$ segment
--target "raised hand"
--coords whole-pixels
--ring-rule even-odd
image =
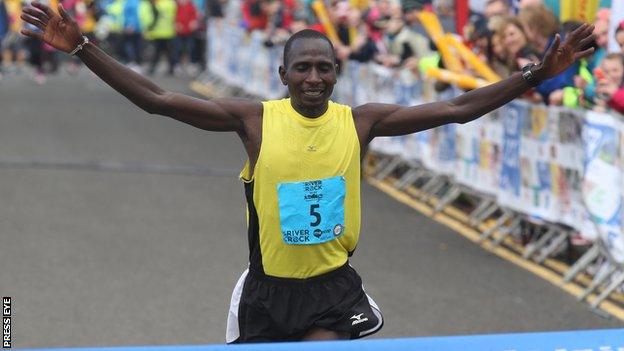
[[[593,30],[595,26],[584,23],[575,30],[567,35],[563,43],[559,34],[557,34],[552,44],[544,56],[539,72],[541,79],[547,79],[555,76],[562,72],[579,59],[589,55],[595,50],[591,48],[583,50],[588,44],[594,40]]]
[[[68,53],[82,43],[82,35],[77,23],[69,16],[59,2],[58,8],[60,15],[54,12],[49,6],[33,1],[30,6],[24,8],[21,15],[21,19],[37,27],[41,32],[25,29],[20,32],[24,35],[42,40],[57,49]]]

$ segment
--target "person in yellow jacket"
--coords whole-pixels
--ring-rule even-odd
[[[163,54],[166,56],[168,64],[168,73],[173,76],[174,70],[174,63],[173,40],[176,34],[175,27],[175,19],[177,11],[177,3],[173,0],[150,0],[155,11],[153,23],[147,30],[145,34],[146,38],[151,41],[154,47],[154,54],[150,62],[149,73],[151,75],[155,73],[157,66]]]
[[[125,52],[122,40],[123,18],[123,14],[124,0],[114,0],[105,7],[105,16],[99,20],[102,23],[106,23],[108,24],[106,41],[109,47],[114,54],[116,58],[126,61]]]
[[[20,14],[22,10],[22,0],[4,0],[9,24],[7,33],[0,44],[0,49],[2,49],[2,62],[4,70],[9,70],[14,68],[19,72],[23,67],[27,56],[27,52],[24,37],[19,34],[23,26],[23,22],[20,18]]]
[[[568,35],[563,43],[558,35],[540,64],[533,64],[508,78],[448,100],[416,106],[370,103],[353,108],[330,101],[337,78],[337,63],[333,45],[327,37],[314,30],[303,30],[292,35],[285,44],[282,65],[278,68],[281,81],[288,89],[290,98],[263,102],[231,98],[202,100],[164,90],[145,77],[117,62],[97,47],[85,41],[73,19],[60,7],[60,16],[45,5],[35,3],[24,11],[23,18],[45,32],[23,31],[26,35],[42,38],[60,50],[76,54],[92,71],[112,87],[147,112],[166,116],[208,131],[237,132],[249,157],[241,175],[247,200],[249,255],[249,265],[240,278],[233,292],[227,322],[226,343],[345,339],[360,338],[377,332],[383,326],[383,318],[378,306],[364,290],[360,276],[349,263],[349,257],[354,254],[360,236],[360,162],[369,144],[375,137],[408,134],[451,123],[466,123],[513,100],[541,82],[562,72],[576,60],[591,54],[592,49],[580,50],[592,37],[592,26],[584,25]],[[392,233],[378,233],[393,241]]]

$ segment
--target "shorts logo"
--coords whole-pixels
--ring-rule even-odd
[[[364,317],[363,319],[362,317],[363,313],[362,313],[355,315],[349,318],[354,320],[352,323],[352,325],[355,325],[368,321],[368,318]]]
[[[337,223],[333,229],[334,236],[339,236],[343,231],[343,226]]]

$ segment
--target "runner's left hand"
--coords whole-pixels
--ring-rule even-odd
[[[554,41],[546,53],[540,66],[536,71],[536,74],[540,80],[551,78],[557,75],[565,70],[577,60],[592,54],[594,50],[593,48],[582,50],[595,39],[593,32],[595,26],[584,23],[575,30],[568,34],[562,43],[560,34],[556,34]]]

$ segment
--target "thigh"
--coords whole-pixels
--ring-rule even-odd
[[[313,328],[304,335],[302,339],[304,341],[311,341],[334,340],[346,340],[351,338],[350,334],[345,332],[338,332],[322,328]]]

